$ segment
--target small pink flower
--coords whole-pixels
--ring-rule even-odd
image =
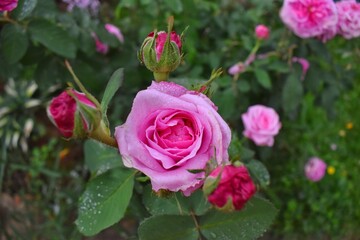
[[[18,4],[18,0],[1,0],[0,3],[0,11],[11,11],[16,8]]]
[[[259,146],[267,146],[271,147],[274,143],[274,137],[278,134],[281,127],[281,123],[278,115],[274,109],[261,105],[255,105],[250,107],[246,113],[242,114],[242,118],[245,129],[243,132],[244,136],[254,141],[255,144]]]
[[[280,16],[283,22],[298,36],[302,38],[305,38],[321,36],[325,31],[330,29],[336,26],[338,20],[336,7],[333,0],[284,0],[284,2],[280,12]]]
[[[270,31],[268,27],[264,25],[257,25],[255,29],[255,34],[258,39],[263,40],[267,39],[269,37],[270,33]]]
[[[53,123],[59,130],[63,136],[67,138],[76,137],[80,137],[86,134],[90,129],[91,124],[93,124],[91,117],[88,111],[84,114],[83,108],[95,109],[94,110],[96,113],[96,105],[87,98],[84,93],[78,92],[72,89],[63,92],[58,96],[52,99],[50,104],[47,109],[47,113],[49,118]],[[81,125],[80,127],[79,122]]]
[[[217,167],[208,177],[211,182],[221,174],[219,183],[216,188],[208,197],[208,201],[212,204],[219,208],[226,208],[226,210],[232,209],[239,210],[243,208],[248,200],[256,193],[256,187],[251,178],[248,171],[245,166],[236,167],[231,165]],[[230,204],[230,206],[227,205]]]
[[[304,79],[308,70],[310,66],[310,64],[308,60],[304,58],[297,57],[293,57],[292,60],[292,62],[299,63],[301,65],[302,69],[302,73],[301,80],[305,80]]]
[[[230,67],[228,71],[229,74],[234,76],[235,75],[239,74],[245,71],[246,69],[245,63],[244,65],[242,62],[238,62],[240,63],[237,63]]]
[[[109,50],[109,46],[106,44],[100,41],[100,40],[97,35],[93,32],[92,35],[93,39],[94,38],[96,46],[96,51],[104,55],[107,54],[108,50]]]
[[[339,2],[336,2],[336,6],[338,11],[339,20],[337,25],[338,29],[338,33],[347,39],[355,38],[360,36],[360,3],[359,3],[354,0],[343,0]]]
[[[124,43],[124,38],[123,34],[122,34],[120,29],[114,25],[107,23],[106,25],[105,23],[105,28],[109,33],[113,35],[122,43]]]
[[[145,90],[138,92],[134,100],[132,108],[125,123],[115,128],[115,137],[118,143],[120,152],[125,166],[137,169],[145,174],[150,178],[153,190],[158,191],[162,189],[176,192],[181,190],[187,197],[204,183],[205,172],[193,173],[188,170],[205,169],[210,159],[214,159],[219,165],[228,162],[228,149],[231,138],[230,128],[217,112],[212,103],[205,95],[198,92],[190,91],[176,83],[163,81],[158,83],[154,82]]]
[[[315,157],[313,157],[309,159],[304,168],[306,177],[311,181],[316,182],[321,180],[324,176],[326,172],[327,165],[324,161],[319,158]]]

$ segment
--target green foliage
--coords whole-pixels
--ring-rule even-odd
[[[205,215],[198,217],[193,212],[191,216],[165,215],[157,215],[145,220],[140,224],[139,231],[140,239],[146,240],[157,239],[190,239],[194,240],[199,238],[199,236],[203,236],[207,239],[253,239],[257,238],[263,234],[276,216],[277,210],[267,201],[260,198],[254,198],[250,201],[249,201],[243,210],[231,213],[223,213],[219,211],[209,211]],[[156,225],[160,225],[163,227],[158,229]],[[155,227],[158,230],[154,232]]]
[[[24,30],[20,26],[16,25],[6,25],[2,30],[0,40],[1,52],[3,56],[9,64],[13,64],[19,61],[25,54],[27,50],[28,46],[28,38]]]
[[[133,186],[134,176],[135,172],[133,170],[121,168],[115,168],[96,177],[89,181],[84,192],[80,198],[78,218],[77,217],[76,224],[80,232],[87,236],[91,236],[112,225],[119,221],[124,215],[127,207],[131,198]]]

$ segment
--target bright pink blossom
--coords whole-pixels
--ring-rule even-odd
[[[317,37],[322,35],[326,31],[328,31],[336,26],[338,18],[337,17],[337,12],[335,4],[333,0],[284,0],[284,2],[280,12],[280,16],[283,22],[298,36],[302,38]]]
[[[18,0],[1,0],[0,3],[0,11],[11,11],[16,8],[18,4]]]
[[[315,181],[313,182],[319,181],[323,178],[326,172],[327,165],[322,159],[315,157],[313,157],[309,159],[304,168],[306,177],[311,181]]]
[[[224,207],[229,208],[226,205],[230,203],[231,205],[230,209],[239,210],[243,208],[246,203],[256,192],[256,187],[251,178],[248,171],[245,166],[236,167],[231,165],[217,167],[209,176],[209,178],[215,179],[221,174],[219,183],[216,188],[208,197],[208,201],[212,204],[220,208]]]
[[[292,60],[292,62],[299,63],[301,65],[302,69],[302,73],[301,80],[305,80],[304,79],[308,70],[310,66],[310,64],[308,60],[304,58],[297,57],[293,57]]]
[[[109,33],[113,35],[122,43],[124,42],[124,38],[123,34],[122,34],[120,29],[114,25],[107,23],[106,25],[105,23],[105,28]]]
[[[109,50],[109,46],[101,41],[95,33],[93,31],[92,36],[94,38],[96,47],[96,51],[104,55],[107,54],[108,50]]]
[[[47,113],[49,118],[53,123],[59,130],[64,137],[68,138],[72,137],[75,133],[77,127],[81,128],[81,132],[88,130],[90,124],[86,116],[82,113],[81,108],[79,104],[92,109],[96,109],[96,105],[86,97],[84,93],[81,93],[74,90],[68,90],[63,92],[57,97],[53,98],[50,104],[47,109]],[[78,122],[82,124],[82,126],[76,126],[76,120],[79,116],[80,118]]]
[[[210,159],[215,159],[219,165],[229,160],[227,150],[230,143],[231,135],[229,127],[217,112],[211,100],[199,92],[189,91],[185,88],[172,82],[153,82],[151,86],[137,94],[134,100],[132,109],[125,123],[115,128],[115,136],[119,146],[119,150],[125,166],[137,169],[145,174],[150,178],[153,190],[157,191],[161,189],[173,191],[182,191],[185,195],[189,195],[203,184],[205,172],[193,173],[188,170],[195,170],[204,169]]]
[[[349,39],[353,38],[358,37],[360,36],[360,3],[359,3],[354,0],[343,0],[341,1],[336,3],[339,18],[337,26],[338,28],[338,34],[342,35],[344,38]]]
[[[274,109],[261,105],[255,105],[250,107],[246,113],[242,114],[242,118],[243,122],[245,128],[243,132],[244,136],[254,141],[256,145],[263,146],[273,146],[274,142],[274,137],[278,134],[281,127],[281,123],[278,115]]]
[[[255,34],[258,39],[264,40],[268,38],[270,34],[270,31],[268,27],[264,25],[260,24],[262,25],[257,25],[255,29]]]

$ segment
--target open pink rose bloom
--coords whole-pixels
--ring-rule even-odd
[[[227,151],[231,138],[231,133],[229,127],[217,112],[214,104],[204,95],[198,92],[190,91],[183,87],[171,82],[153,82],[151,86],[137,94],[134,100],[131,111],[124,125],[116,127],[115,134],[123,160],[125,166],[137,169],[145,174],[150,178],[153,190],[157,191],[161,189],[173,191],[181,191],[187,196],[202,185],[205,177],[205,172],[193,173],[188,170],[195,170],[204,169],[209,160],[215,159],[219,165],[229,160]]]
[[[281,123],[278,115],[274,109],[260,105],[255,105],[250,107],[246,113],[242,114],[242,118],[244,126],[244,133],[243,131],[244,136],[254,141],[255,144],[259,146],[273,146],[274,142],[274,137],[278,134],[281,127]]]
[[[321,38],[324,40],[330,39],[330,34],[336,35],[336,28],[338,17],[336,8],[335,4],[333,0],[284,0],[282,8],[280,12],[280,16],[282,20],[288,27],[291,30],[298,36],[302,38],[317,37]]]
[[[342,35],[344,38],[349,39],[353,38],[358,37],[360,36],[360,3],[359,3],[354,0],[342,0],[344,1],[337,2],[336,5],[338,12],[339,18],[337,26],[338,28],[338,34]]]

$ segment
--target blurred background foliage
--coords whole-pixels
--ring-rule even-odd
[[[96,97],[101,98],[108,79],[117,68],[122,67],[125,71],[124,84],[110,105],[109,114],[111,125],[115,127],[125,121],[136,93],[150,84],[153,75],[137,60],[137,52],[144,38],[154,29],[165,30],[167,17],[173,15],[175,19],[175,31],[180,32],[188,26],[184,46],[185,60],[171,76],[174,81],[193,84],[208,79],[212,69],[222,67],[225,73],[214,83],[212,99],[219,108],[220,113],[238,136],[242,136],[241,114],[251,105],[261,104],[275,108],[280,115],[283,126],[274,148],[258,147],[241,137],[237,141],[247,148],[268,168],[271,176],[271,184],[263,193],[274,202],[280,211],[275,224],[263,239],[355,239],[359,234],[360,204],[359,177],[357,172],[360,168],[360,149],[358,145],[360,138],[360,114],[357,110],[360,91],[360,71],[357,65],[360,61],[360,43],[358,39],[346,40],[338,36],[325,44],[315,39],[300,39],[285,28],[278,16],[282,1],[268,0],[224,0],[220,1],[202,0],[102,0],[98,13],[75,7],[70,13],[66,9],[66,4],[59,0],[19,0],[19,6],[7,16],[0,14],[0,135],[1,139],[0,198],[0,236],[6,239],[81,239],[75,227],[77,200],[89,176],[89,169],[84,167],[82,142],[64,141],[46,117],[45,107],[48,101],[72,80],[64,65],[64,60],[68,59],[79,78]],[[258,57],[238,80],[227,74],[227,69],[236,62],[244,61],[255,44],[254,27],[259,24],[266,24],[271,30],[270,38],[263,42],[258,52]],[[304,177],[303,166],[310,156],[318,156],[333,168],[321,182],[315,183],[309,181]],[[109,230],[92,239],[124,239],[136,238],[136,223],[129,217]],[[105,22],[119,26],[126,40],[122,44],[104,29]],[[306,58],[310,63],[309,70],[302,81],[300,65],[292,62],[292,57]],[[100,40],[111,48],[107,54],[99,54],[96,50],[92,32],[96,33]],[[133,199],[129,210],[134,215],[146,216],[146,212],[139,201]]]

